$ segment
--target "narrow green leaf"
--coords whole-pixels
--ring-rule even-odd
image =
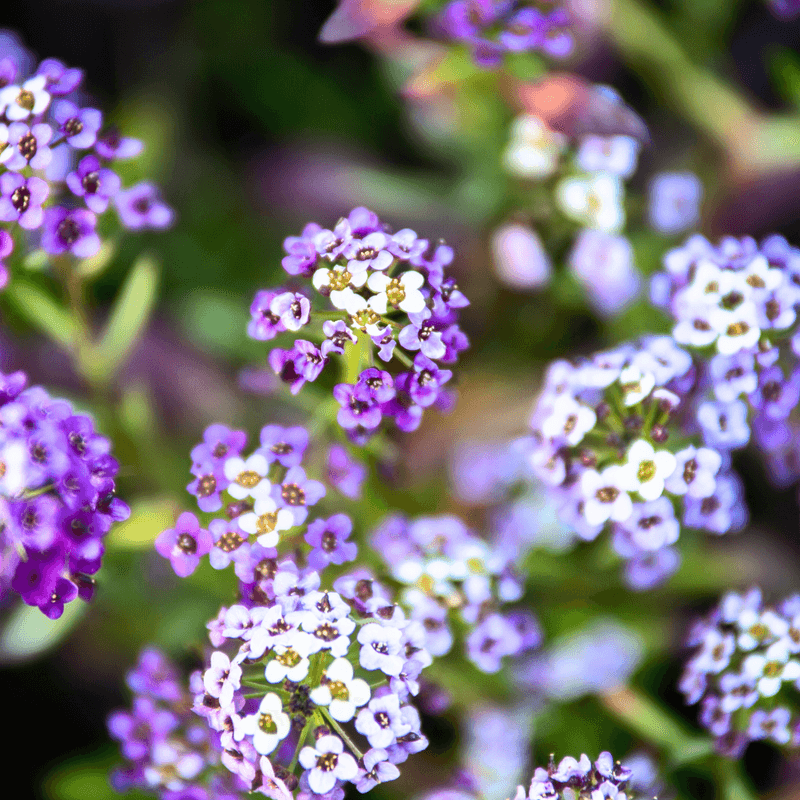
[[[103,379],[110,379],[125,361],[143,333],[156,301],[159,267],[153,258],[145,255],[136,262],[130,271],[113,307],[107,326],[93,353],[95,364],[92,369]]]
[[[775,87],[783,99],[800,109],[800,55],[787,48],[775,48],[770,58],[770,69]]]
[[[37,656],[54,647],[68,634],[85,613],[86,607],[82,601],[74,601],[65,605],[63,616],[56,620],[52,620],[44,615],[36,606],[20,605],[11,615],[0,632],[0,661],[6,663],[25,661]]]
[[[38,287],[30,283],[15,278],[6,290],[6,295],[19,312],[33,325],[66,350],[72,350],[78,334],[78,324],[69,311],[61,306],[48,294]]]

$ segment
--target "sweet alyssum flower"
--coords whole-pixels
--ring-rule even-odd
[[[698,364],[669,337],[651,337],[576,363],[558,362],[551,367],[531,419],[530,466],[547,487],[563,521],[570,525],[581,539],[593,540],[607,527],[611,527],[613,548],[626,560],[626,581],[637,588],[646,588],[664,579],[680,562],[673,549],[681,524],[723,533],[742,524],[746,517],[737,480],[726,470],[723,455],[747,442],[749,434],[744,418],[707,402],[704,385],[697,382]],[[695,433],[698,427],[703,431],[703,442]]]
[[[744,594],[728,593],[709,615],[694,626],[687,643],[697,649],[687,663],[679,684],[688,705],[700,704],[700,722],[714,736],[717,751],[732,758],[739,758],[750,741],[767,740],[780,746],[795,749],[800,743],[800,717],[798,711],[800,680],[800,597],[794,594],[774,607],[764,606],[760,589],[753,588]]]
[[[103,538],[115,522],[127,519],[130,510],[115,494],[115,478],[120,466],[110,453],[111,442],[96,432],[92,420],[87,416],[76,414],[67,400],[52,399],[42,387],[26,387],[27,377],[21,372],[0,375],[0,555],[0,590],[4,596],[16,591],[28,605],[38,606],[48,617],[55,619],[63,614],[64,604],[78,597],[88,601],[94,595],[94,580],[90,577],[99,570],[104,550]]]
[[[291,277],[311,279],[311,285],[298,290],[280,289],[259,291],[253,300],[248,335],[266,342],[287,331],[298,335],[290,349],[274,348],[269,355],[269,365],[294,393],[318,378],[332,360],[347,362],[352,383],[337,383],[332,394],[340,406],[337,419],[353,441],[364,442],[390,419],[403,431],[413,431],[420,423],[424,407],[435,406],[445,411],[452,403],[448,386],[453,373],[440,365],[455,363],[469,342],[457,324],[459,310],[469,302],[445,271],[453,259],[453,251],[442,243],[433,248],[409,228],[391,234],[374,213],[364,208],[356,208],[330,230],[310,222],[299,237],[286,238],[283,267]]]
[[[0,92],[0,222],[4,223],[12,245],[0,257],[7,258],[12,250],[21,255],[39,247],[52,256],[70,256],[81,259],[96,255],[101,245],[98,215],[104,215],[113,202],[122,228],[166,228],[172,223],[173,213],[160,199],[155,186],[146,182],[123,191],[119,177],[114,170],[114,162],[137,155],[143,147],[135,140],[122,138],[112,127],[104,126],[104,115],[100,110],[86,106],[80,93],[83,74],[80,69],[70,69],[55,59],[45,59],[28,74],[24,74],[33,60],[7,32],[0,44],[0,59],[4,66],[3,87]],[[0,261],[3,285],[8,281],[7,267]]]

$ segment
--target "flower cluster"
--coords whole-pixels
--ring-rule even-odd
[[[99,570],[104,549],[103,539],[114,523],[128,518],[130,509],[115,495],[115,477],[120,466],[110,454],[111,442],[97,433],[91,418],[75,413],[68,401],[51,398],[43,388],[37,386],[26,388],[27,377],[21,371],[6,375],[0,373],[0,593],[4,600],[14,591],[29,605],[37,606],[51,619],[60,617],[66,604],[78,596],[87,601],[93,596],[95,585],[91,576]]]
[[[692,358],[669,337],[649,337],[636,345],[628,344],[574,364],[560,361],[551,366],[531,419],[533,435],[529,460],[536,474],[549,486],[562,518],[582,539],[593,540],[610,525],[615,552],[627,560],[625,575],[628,584],[637,589],[648,588],[668,577],[679,565],[679,555],[672,546],[678,540],[681,524],[722,534],[742,526],[746,518],[739,478],[729,469],[729,451],[744,445],[750,437],[744,414],[702,399]],[[682,502],[682,515],[676,514],[676,503]],[[697,427],[702,430],[702,442],[696,434]]]
[[[306,331],[318,341],[297,338],[290,349],[274,348],[268,357],[271,368],[297,393],[306,382],[316,381],[332,356],[345,356],[353,382],[336,384],[332,394],[339,405],[338,422],[355,441],[363,442],[376,432],[384,419],[392,419],[403,432],[418,428],[424,409],[433,405],[444,411],[452,405],[452,396],[445,387],[453,373],[439,364],[454,364],[469,342],[457,323],[459,310],[469,303],[445,269],[453,259],[453,250],[441,242],[429,252],[429,242],[407,228],[391,234],[374,213],[360,207],[338,222],[332,231],[310,222],[299,237],[288,237],[283,245],[288,255],[281,261],[286,272],[297,278],[310,278],[317,295],[330,310],[312,311],[312,301],[304,292],[282,289],[258,291],[252,304],[248,335],[258,340],[270,340],[280,333]],[[387,368],[376,367],[376,356]]]
[[[130,711],[115,711],[108,719],[109,732],[120,744],[121,753],[128,763],[112,772],[111,781],[116,791],[125,792],[135,788],[156,793],[165,800],[188,798],[197,800],[235,800],[250,788],[234,776],[216,769],[223,754],[219,737],[192,713],[192,693],[182,686],[176,667],[156,648],[147,648],[141,652],[137,666],[127,676],[127,683],[134,695]],[[197,689],[202,687],[202,676],[197,672],[192,675],[190,685]]]
[[[570,29],[571,19],[563,3],[558,0],[452,0],[441,13],[437,21],[439,29],[449,39],[464,44],[470,48],[475,63],[483,67],[494,67],[500,65],[506,53],[541,52],[552,58],[562,59],[570,55],[575,44]]]
[[[728,593],[707,618],[697,623],[691,633],[688,644],[698,649],[686,665],[679,686],[689,706],[700,702],[700,722],[715,738],[718,751],[733,758],[739,758],[750,741],[766,740],[788,748],[800,747],[800,717],[797,712],[800,681],[800,595],[793,595],[774,607],[765,606],[759,589],[754,588],[744,594]]]
[[[770,473],[778,485],[789,485],[800,477],[800,429],[791,416],[800,402],[800,328],[797,324],[797,309],[800,304],[800,250],[789,245],[781,236],[770,236],[759,244],[751,238],[722,240],[716,247],[697,234],[680,247],[665,255],[665,271],[655,276],[650,293],[655,304],[668,310],[675,321],[673,336],[677,342],[709,355],[702,363],[705,381],[716,399],[706,406],[699,424],[715,429],[714,437],[748,439],[751,427],[756,442],[770,460]],[[727,430],[716,432],[718,418],[727,419]]]
[[[502,613],[501,605],[522,597],[523,586],[512,570],[513,554],[489,545],[469,530],[460,519],[452,516],[423,517],[410,522],[400,515],[392,515],[384,521],[372,536],[371,545],[381,555],[395,580],[406,586],[400,600],[409,610],[410,618],[421,622],[427,632],[426,649],[434,656],[442,656],[451,650],[454,639],[450,616],[455,609],[469,629],[466,644],[467,657],[482,671],[490,673],[499,671],[504,656],[516,656],[539,645],[541,637],[537,622],[530,612],[519,610]]]
[[[587,755],[583,754],[579,760],[569,756],[563,758],[557,766],[552,757],[549,765],[546,769],[541,767],[536,768],[528,792],[520,785],[513,800],[559,800],[577,797],[601,800],[608,798],[615,800],[625,800],[627,786],[633,775],[632,770],[614,761],[613,756],[607,751],[601,753],[593,765]]]
[[[567,137],[552,130],[538,116],[526,114],[517,118],[511,126],[511,137],[504,154],[504,166],[509,173],[526,181],[542,181],[557,178],[552,186],[548,185],[547,200],[559,216],[565,217],[570,227],[579,226],[567,263],[573,278],[583,287],[592,306],[602,317],[617,314],[635,298],[640,288],[640,277],[634,263],[633,250],[627,238],[621,232],[625,224],[625,181],[636,171],[639,149],[639,141],[628,135],[584,135],[572,149]],[[532,287],[547,281],[550,269],[545,251],[540,244],[534,249],[526,237],[518,235],[503,247],[505,258],[495,260],[504,282]],[[532,270],[531,263],[545,265]],[[537,197],[540,214],[542,197]],[[614,102],[622,102],[615,94]],[[531,229],[529,236],[537,237]],[[520,276],[528,276],[526,283]]]
[[[137,155],[143,147],[140,141],[120,136],[115,128],[105,125],[102,111],[83,105],[79,92],[83,76],[81,69],[69,68],[56,59],[45,59],[28,73],[29,56],[13,37],[5,36],[0,40],[0,211],[0,260],[8,257],[21,239],[31,249],[38,244],[49,255],[87,258],[99,250],[98,218],[113,204],[123,227],[131,229],[168,227],[174,214],[160,199],[156,186],[144,182],[122,190],[120,178],[113,170],[113,162]],[[7,269],[0,261],[0,284],[5,285],[9,278]]]
[[[155,548],[171,561],[178,576],[190,575],[206,553],[213,567],[221,570],[232,563],[240,584],[238,602],[223,609],[208,626],[213,650],[193,707],[220,736],[223,764],[248,786],[276,798],[288,798],[293,791],[341,797],[343,784],[351,782],[362,792],[398,776],[397,765],[427,746],[412,699],[419,691],[419,673],[431,663],[426,626],[393,602],[391,592],[362,571],[339,576],[332,584],[327,572],[356,558],[357,545],[349,540],[353,522],[344,514],[309,520],[310,509],[326,495],[324,484],[308,478],[301,464],[310,439],[307,430],[269,425],[261,430],[260,447],[245,455],[246,435],[221,425],[211,425],[192,454],[194,480],[189,486],[203,512],[225,511],[203,528],[194,513],[184,512],[175,526],[159,535]],[[299,762],[301,775],[293,774]]]

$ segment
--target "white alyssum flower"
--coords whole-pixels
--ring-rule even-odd
[[[584,500],[583,513],[589,525],[601,525],[610,520],[617,522],[625,522],[631,515],[633,506],[629,491],[635,488],[632,484],[630,471],[623,466],[613,465],[605,468],[601,474],[594,470],[588,470],[582,474],[580,481],[581,490]]]
[[[800,662],[789,659],[789,653],[785,646],[782,642],[776,642],[768,648],[765,654],[751,654],[745,660],[742,667],[744,674],[752,680],[756,680],[758,692],[765,697],[774,697],[780,689],[783,681],[794,681],[800,678]]]
[[[523,178],[538,179],[545,178],[553,174],[558,167],[559,159],[566,146],[566,138],[550,129],[540,118],[534,115],[521,115],[515,119],[511,126],[511,139],[503,157],[504,165],[510,173]]]
[[[345,309],[350,317],[350,323],[352,328],[363,331],[370,336],[375,336],[379,334],[381,330],[380,324],[381,320],[381,315],[370,306],[365,298],[351,291],[351,293],[346,299],[346,305]]]
[[[552,412],[542,423],[541,428],[542,432],[546,437],[556,439],[563,439],[571,446],[577,445],[594,426],[597,418],[594,410],[589,406],[579,403],[572,398],[566,397],[556,405]]]
[[[750,651],[768,642],[780,639],[786,635],[789,629],[789,625],[784,618],[772,611],[768,610],[761,612],[757,609],[749,606],[744,606],[734,621],[740,632],[738,638],[738,646],[743,650]]]
[[[624,178],[630,177],[636,169],[639,149],[639,142],[632,137],[621,135],[610,136],[588,135],[582,139],[576,158],[578,165],[587,172],[608,172]]]
[[[564,178],[557,186],[555,192],[556,201],[563,212],[572,219],[589,227],[608,232],[617,232],[624,226],[625,214],[622,206],[623,190],[622,180],[618,176],[606,173],[596,173],[583,177]]]
[[[630,447],[628,451],[626,465],[635,489],[644,500],[651,501],[661,496],[665,487],[665,481],[674,472],[677,462],[675,456],[667,451],[656,451],[651,444],[644,440],[637,440]]]
[[[279,540],[279,532],[288,530],[294,526],[294,516],[290,510],[285,508],[278,509],[276,504],[272,497],[265,495],[260,495],[256,500],[252,511],[241,515],[237,520],[240,529],[249,534],[259,534],[257,541],[264,547],[275,547]]]
[[[334,719],[340,722],[350,721],[354,716],[357,708],[366,704],[370,698],[370,687],[363,679],[353,677],[353,665],[344,658],[336,658],[325,671],[322,684],[311,691],[309,697],[317,705],[329,707],[329,712]]]
[[[337,779],[344,781],[350,781],[355,777],[358,771],[357,763],[349,753],[345,753],[343,744],[339,737],[332,735],[324,735],[317,740],[314,747],[306,746],[300,751],[299,762],[306,770],[311,770],[308,774],[308,781],[310,789],[317,794],[325,794],[333,789]]]
[[[420,289],[426,280],[420,273],[413,271],[408,271],[396,278],[391,278],[383,272],[375,272],[371,274],[367,282],[368,288],[376,293],[368,301],[369,306],[379,314],[385,314],[389,305],[408,313],[419,313],[425,308],[425,298]]]
[[[245,734],[253,736],[253,745],[258,753],[262,755],[269,755],[288,734],[291,727],[291,722],[289,716],[283,712],[282,700],[277,694],[270,692],[262,699],[257,713],[246,717],[242,720],[241,729]]]
[[[315,271],[312,280],[314,287],[322,293],[329,293],[329,297],[333,305],[338,309],[345,310],[350,299],[354,294],[353,287],[358,288],[363,287],[367,280],[368,274],[365,263],[355,262],[359,268],[352,271],[347,267],[338,265],[327,268],[320,268]]]
[[[273,651],[275,657],[267,663],[265,670],[265,677],[268,682],[274,684],[281,683],[287,679],[294,682],[299,683],[307,676],[310,663],[307,652],[308,648],[304,645],[305,637],[297,636],[290,647],[276,646]]]
[[[33,115],[38,116],[46,110],[50,102],[51,96],[45,89],[46,83],[46,76],[38,75],[31,78],[21,85],[10,85],[0,90],[0,109],[3,109],[7,118],[12,121],[22,121]]]
[[[655,386],[655,378],[652,373],[644,372],[637,366],[630,366],[625,368],[620,372],[619,381],[623,395],[623,401],[626,407],[635,405],[648,396]]]
[[[230,481],[227,491],[234,499],[242,500],[250,496],[257,498],[269,495],[272,486],[266,478],[269,467],[267,460],[261,453],[255,453],[246,460],[239,457],[232,457],[226,460],[224,466],[225,477]]]

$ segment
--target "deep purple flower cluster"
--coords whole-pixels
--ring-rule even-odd
[[[371,545],[383,558],[392,577],[406,587],[401,596],[401,602],[409,611],[410,618],[421,623],[427,632],[426,649],[434,656],[443,656],[451,650],[454,640],[452,617],[455,611],[469,630],[466,641],[467,657],[482,671],[491,673],[499,671],[504,656],[515,656],[537,647],[542,639],[538,624],[531,613],[523,610],[503,611],[503,604],[520,599],[524,586],[512,570],[513,552],[504,552],[501,547],[492,547],[469,530],[460,519],[452,516],[423,517],[410,521],[399,515],[392,515],[385,520],[372,536]]]
[[[99,570],[104,549],[103,539],[113,524],[129,517],[129,508],[116,497],[114,479],[120,466],[110,454],[111,442],[97,433],[90,417],[76,414],[67,400],[52,399],[42,387],[25,388],[27,377],[21,372],[0,376],[0,514],[2,521],[0,536],[0,595],[6,600],[14,590],[29,605],[36,605],[52,620],[60,617],[66,604],[79,596],[87,601],[94,595],[94,580],[89,577]]]
[[[689,706],[700,702],[700,722],[715,738],[717,751],[737,760],[751,741],[766,740],[783,747],[795,749],[800,747],[800,696],[800,595],[793,595],[774,607],[764,606],[760,589],[754,588],[744,594],[728,593],[710,614],[694,626],[687,644],[697,649],[684,670],[679,686]]]
[[[233,775],[216,770],[223,754],[219,736],[192,713],[192,692],[202,690],[202,678],[199,672],[192,674],[189,691],[183,686],[176,668],[161,652],[154,648],[147,648],[141,652],[137,666],[127,675],[127,683],[134,695],[130,711],[115,711],[108,719],[109,733],[119,742],[122,754],[128,763],[112,772],[111,783],[119,793],[137,789],[155,793],[164,800],[238,800],[245,791],[258,791],[271,796],[259,786],[243,783]]]
[[[418,428],[425,408],[433,406],[445,411],[452,405],[452,394],[445,387],[453,373],[439,364],[454,364],[469,342],[457,323],[459,310],[469,304],[453,279],[445,276],[445,269],[453,259],[452,249],[441,243],[429,254],[429,242],[407,228],[392,234],[373,212],[358,207],[329,230],[310,222],[299,237],[288,237],[283,245],[288,255],[281,261],[288,275],[311,279],[317,294],[328,300],[332,309],[313,311],[311,298],[304,292],[282,289],[259,291],[251,305],[250,337],[269,341],[282,332],[301,332],[316,339],[297,338],[290,349],[274,348],[268,357],[271,368],[297,393],[306,382],[316,381],[332,356],[343,356],[357,368],[348,371],[356,380],[335,386],[333,395],[340,407],[337,420],[354,441],[363,442],[376,432],[384,420],[392,419],[403,432]],[[387,369],[376,367],[376,358],[383,362]]]
[[[445,8],[438,19],[438,27],[446,37],[469,47],[476,63],[483,67],[494,67],[499,65],[506,53],[541,52],[550,57],[560,59],[569,56],[575,44],[570,30],[571,20],[563,2],[559,0],[453,0]]]
[[[792,416],[800,402],[800,327],[797,323],[797,310],[800,305],[800,250],[789,245],[781,236],[770,236],[759,244],[751,238],[724,238],[716,247],[697,234],[664,257],[665,271],[654,278],[651,292],[654,303],[668,310],[675,320],[674,339],[709,355],[702,363],[702,379],[714,397],[699,413],[699,421],[706,434],[717,440],[749,439],[751,427],[755,442],[768,457],[772,479],[780,486],[788,486],[800,478],[800,421]],[[728,421],[728,430],[720,430],[718,420],[723,417]]]
[[[558,362],[551,366],[533,413],[530,463],[537,476],[546,483],[559,508],[559,516],[584,540],[594,540],[607,526],[612,529],[614,550],[626,560],[625,579],[632,588],[643,589],[659,583],[678,568],[680,557],[674,547],[682,524],[720,534],[742,527],[746,519],[740,480],[730,469],[730,451],[747,443],[749,431],[744,410],[706,400],[692,358],[668,337],[649,337],[636,345],[628,344],[577,363]],[[678,501],[683,505],[682,515],[675,512]]]
[[[69,68],[56,59],[45,59],[29,72],[30,56],[12,34],[0,36],[0,223],[0,259],[6,259],[21,240],[29,250],[38,245],[53,256],[69,254],[80,259],[94,255],[99,249],[98,219],[113,201],[123,228],[167,228],[174,214],[160,199],[155,185],[143,182],[124,191],[112,163],[138,155],[142,148],[141,142],[120,136],[114,128],[105,125],[101,110],[84,106],[79,92],[84,73],[79,69]],[[5,286],[10,275],[0,260],[0,285]]]
[[[587,755],[583,754],[579,760],[569,756],[565,757],[556,765],[552,757],[547,769],[540,767],[536,768],[528,792],[520,785],[513,800],[567,800],[576,796],[600,800],[607,798],[614,800],[624,800],[628,795],[626,789],[633,776],[632,770],[614,761],[613,756],[607,751],[601,753],[593,765]]]

